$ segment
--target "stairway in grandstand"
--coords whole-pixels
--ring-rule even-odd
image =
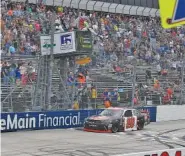
[[[46,87],[48,84],[48,73],[50,72],[46,72],[49,68],[50,67],[48,63],[49,61],[47,57],[41,57],[39,61],[38,76],[38,78],[36,88],[36,92],[34,96],[35,109],[40,109],[44,108],[54,110],[59,109],[68,109],[68,105],[71,103],[70,99],[71,101],[70,97],[72,97],[69,93],[66,87],[65,79],[61,75],[59,60],[55,59],[53,68],[52,73],[52,79],[51,98],[51,106],[50,104],[49,108],[46,108],[47,98],[46,96],[47,92],[47,87]]]
[[[60,74],[60,70],[53,70],[52,81],[52,93],[57,97],[56,104],[52,104],[52,109],[69,109],[67,108],[71,106],[69,106],[72,100],[73,95],[72,94],[74,93],[70,92],[70,91],[66,86],[66,80],[63,79]]]

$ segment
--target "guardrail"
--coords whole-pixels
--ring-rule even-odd
[[[160,16],[159,9],[144,7],[127,5],[112,3],[102,2],[98,1],[86,0],[45,0],[45,4],[51,6],[57,6],[70,7],[72,8],[85,10],[94,11],[106,12],[123,14],[130,15],[147,16],[158,17]],[[39,3],[43,0],[28,0],[29,2],[35,4]],[[13,0],[11,1],[18,2],[24,2],[27,0]]]

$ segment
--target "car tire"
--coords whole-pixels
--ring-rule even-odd
[[[138,130],[142,130],[144,127],[144,123],[138,123],[137,128]]]
[[[113,125],[111,129],[112,133],[115,133],[119,131],[119,129],[117,125]]]

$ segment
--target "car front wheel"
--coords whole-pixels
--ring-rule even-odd
[[[115,133],[119,131],[119,129],[117,125],[113,125],[111,130],[113,134],[114,133]]]

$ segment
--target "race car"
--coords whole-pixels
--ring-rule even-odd
[[[143,130],[142,129],[144,128],[145,124],[145,119],[143,115],[141,114],[139,110],[127,108],[121,108],[111,107],[104,110],[98,115],[89,117],[85,119],[84,124],[84,131],[95,132],[107,132],[114,133],[122,131]]]

